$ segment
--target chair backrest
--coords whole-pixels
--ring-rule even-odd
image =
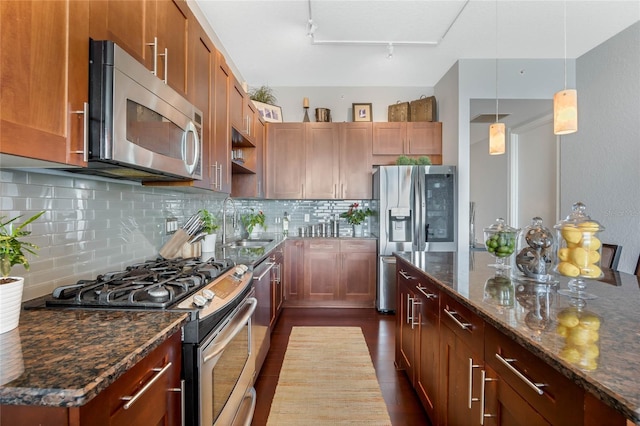
[[[621,246],[617,245],[609,244],[602,244],[601,255],[601,266],[610,269],[617,270],[618,265],[621,252]]]
[[[639,256],[635,271],[635,275],[639,276],[640,278],[640,254]]]

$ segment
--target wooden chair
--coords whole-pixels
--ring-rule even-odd
[[[617,245],[609,244],[602,244],[601,255],[601,266],[604,268],[608,268],[613,270],[617,270],[618,265],[621,252],[621,246]]]

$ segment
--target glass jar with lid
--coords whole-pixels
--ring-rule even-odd
[[[488,227],[484,228],[484,233],[485,247],[490,254],[496,258],[496,263],[489,266],[499,269],[507,269],[511,267],[505,262],[514,252],[516,244],[516,237],[518,230],[506,224],[503,218],[498,218],[495,223]]]
[[[550,229],[544,226],[543,221],[540,217],[534,217],[530,225],[522,229],[518,234],[516,249],[516,256],[515,260],[516,268],[512,268],[512,277],[518,279],[531,280],[542,283],[557,283],[553,274],[553,269],[555,265],[556,251],[554,232]]]
[[[602,278],[603,274],[600,264],[602,244],[597,235],[605,229],[600,223],[590,218],[586,212],[586,207],[582,202],[577,202],[572,207],[572,211],[565,220],[560,221],[555,227],[557,231],[558,245],[556,272],[561,275],[572,278],[569,282],[569,290],[560,290],[559,293],[579,299],[587,299],[596,297],[585,292],[586,280]]]

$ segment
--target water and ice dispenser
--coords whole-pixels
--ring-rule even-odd
[[[389,240],[392,242],[412,242],[412,233],[411,226],[412,222],[411,213],[412,213],[410,208],[406,207],[407,208],[391,208],[388,212],[389,218],[388,222],[389,226]]]

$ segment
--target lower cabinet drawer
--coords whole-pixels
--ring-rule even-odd
[[[584,391],[568,379],[548,365],[542,360],[491,326],[485,325],[485,361],[499,375],[498,380],[504,381],[547,421],[552,424],[571,425],[583,425],[583,413]]]

